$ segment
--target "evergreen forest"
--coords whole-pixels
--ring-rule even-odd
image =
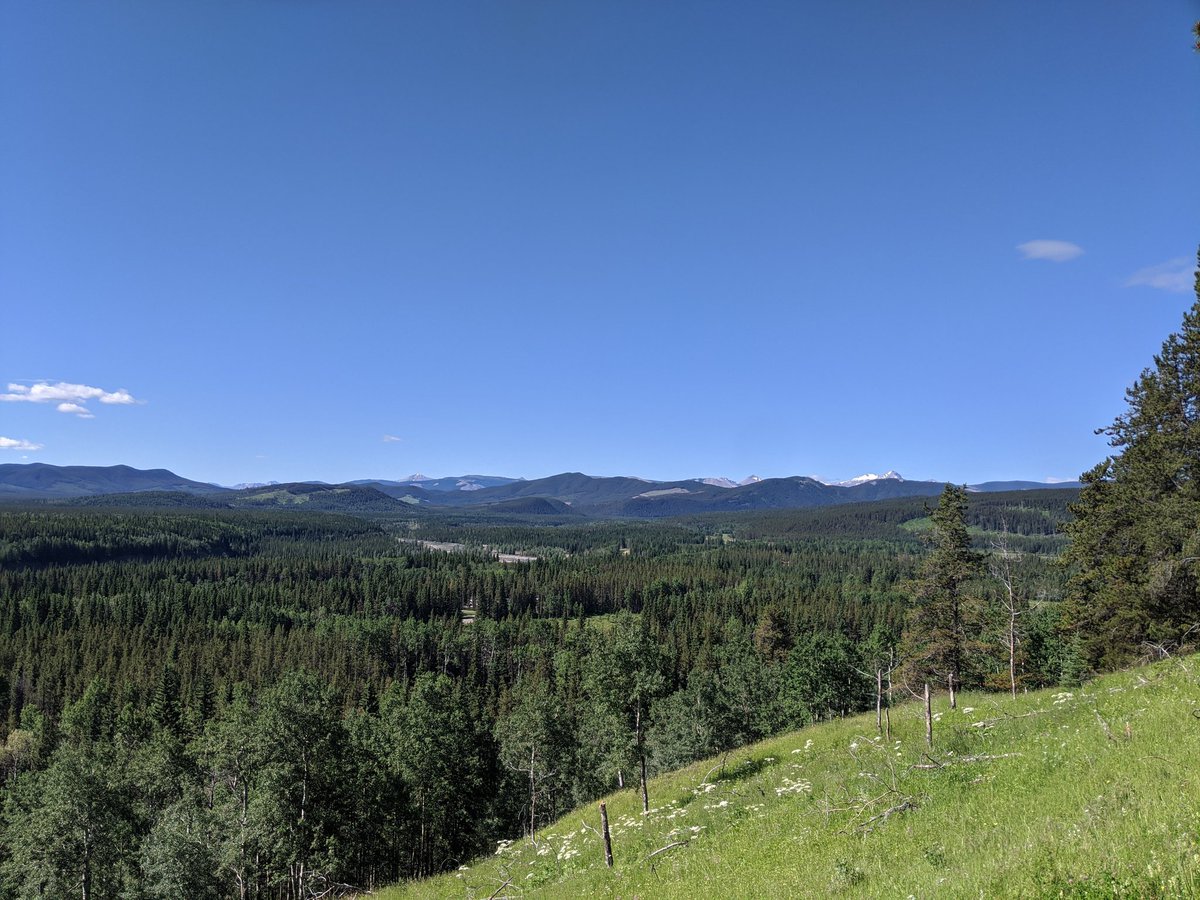
[[[811,510],[746,513],[651,522],[364,518],[326,513],[29,506],[0,508],[0,775],[5,795],[0,873],[5,897],[312,897],[351,892],[450,869],[603,793],[751,741],[904,697],[926,673],[907,617],[930,555],[939,510],[912,499]],[[1016,678],[1020,690],[1079,679],[1090,665],[1064,617],[1066,573],[1056,562],[1074,490],[973,495],[961,511],[970,554],[1003,558],[1021,612]],[[971,664],[955,674],[959,687],[1011,688],[1004,583],[978,564],[961,581]],[[500,562],[497,550],[537,557],[525,563]]]

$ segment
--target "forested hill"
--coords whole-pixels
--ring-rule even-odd
[[[39,463],[23,464],[0,464],[0,499],[9,498],[30,499],[68,497],[141,491],[182,491],[195,494],[210,494],[224,490],[216,485],[189,480],[164,469],[142,470],[122,465],[104,467],[94,466],[56,466]]]
[[[365,518],[310,511],[306,503],[279,509],[0,508],[0,777],[8,810],[0,831],[0,897],[72,895],[86,873],[97,897],[116,897],[125,885],[160,884],[160,896],[227,897],[242,883],[257,898],[304,896],[337,884],[365,888],[453,867],[535,823],[540,825],[633,779],[643,758],[649,775],[821,720],[874,706],[877,681],[871,674],[894,653],[909,605],[907,590],[926,556],[926,501],[910,499],[815,510],[714,514],[670,522],[562,519],[563,524],[407,515]],[[1030,601],[1021,618],[1020,684],[1034,688],[1076,676],[1082,664],[1062,626],[1064,574],[1053,561],[1062,493],[973,496],[968,516],[976,543],[1028,541],[1013,558],[1012,583]],[[999,584],[982,574],[970,587],[974,654],[963,684],[1007,687],[1008,663]],[[547,739],[535,756],[536,804],[529,804],[529,740]]]

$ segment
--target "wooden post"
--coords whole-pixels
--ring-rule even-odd
[[[613,868],[613,858],[609,825],[606,804],[602,801],[599,805],[606,864],[609,868]]]
[[[877,667],[876,678],[876,702],[877,724],[877,732],[881,734],[883,730],[882,715],[882,698],[883,694],[882,681],[882,669]]]
[[[932,748],[932,722],[930,685],[927,681],[924,686],[925,721],[927,746]]]
[[[643,810],[643,814],[649,814],[648,790],[646,762],[645,754],[643,750],[640,754],[640,771],[641,795]]]

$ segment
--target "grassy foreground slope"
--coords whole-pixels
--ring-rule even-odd
[[[384,900],[414,897],[620,897],[624,898],[769,897],[1195,897],[1200,889],[1200,657],[1187,657],[1101,678],[1073,690],[1048,690],[1017,697],[967,693],[953,712],[944,697],[935,699],[934,751],[926,752],[921,706],[910,703],[893,711],[892,741],[877,736],[873,714],[822,724],[659,777],[650,783],[651,812],[643,817],[639,798],[629,789],[607,797],[616,868],[604,866],[597,805],[580,808],[529,840],[499,845],[496,854],[443,877],[382,891]]]

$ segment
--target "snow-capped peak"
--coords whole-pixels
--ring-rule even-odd
[[[860,475],[845,481],[826,483],[835,486],[852,487],[877,481],[888,480],[904,481],[903,477],[894,470],[889,470],[882,474],[868,473]]]
[[[750,475],[738,482],[738,486],[744,486],[760,482],[762,479],[756,475]]]
[[[409,483],[436,480],[420,473],[415,473],[405,480]]]
[[[724,488],[733,488],[738,486],[738,483],[726,477],[709,477],[705,478],[698,478],[693,480],[706,485]]]

